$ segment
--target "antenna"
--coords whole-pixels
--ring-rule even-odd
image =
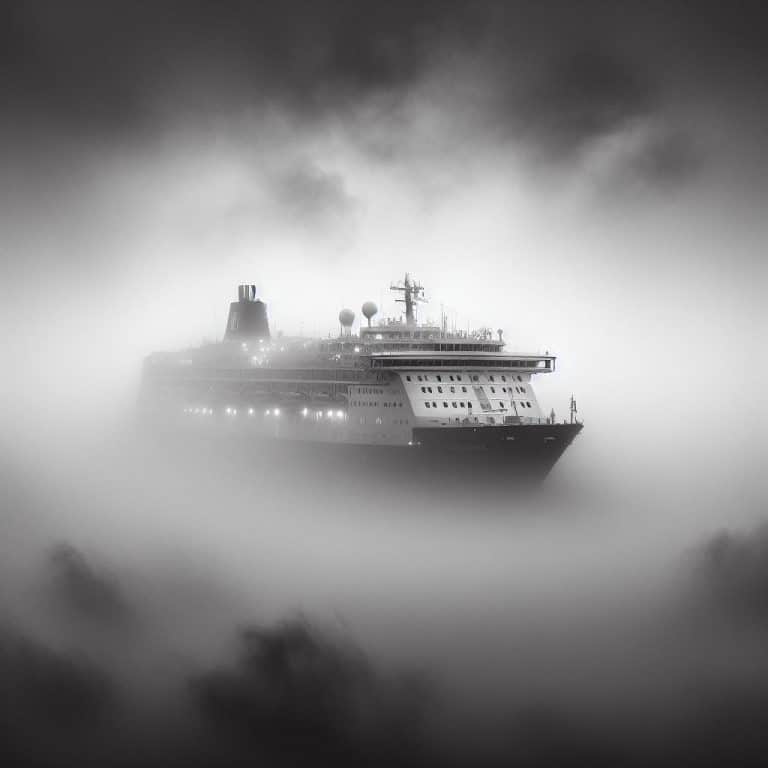
[[[406,325],[411,326],[416,326],[415,309],[415,305],[419,302],[425,302],[423,286],[411,280],[409,273],[405,273],[405,278],[402,284],[391,284],[390,290],[403,293],[403,298],[394,300],[397,303],[404,303],[406,310]]]

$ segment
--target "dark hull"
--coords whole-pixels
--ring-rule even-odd
[[[375,445],[276,438],[226,423],[198,423],[194,426],[188,425],[180,433],[175,429],[168,435],[182,453],[197,445],[211,448],[229,463],[246,464],[267,483],[277,477],[325,488],[332,484],[338,490],[343,488],[390,492],[395,488],[408,493],[425,493],[431,496],[453,496],[464,492],[468,495],[506,493],[512,485],[534,487],[540,484],[582,428],[580,424],[513,425],[440,429],[413,429],[413,445]]]

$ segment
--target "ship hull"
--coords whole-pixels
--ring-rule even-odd
[[[518,488],[539,486],[583,427],[579,424],[539,424],[440,428],[414,428],[412,443],[404,445],[371,444],[278,437],[233,424],[198,421],[194,424],[187,422],[181,433],[174,429],[174,439],[181,439],[184,451],[194,444],[206,444],[229,462],[244,463],[265,479],[286,475],[294,481],[326,487],[375,489],[379,487],[432,496],[453,496],[465,492],[469,495],[504,493],[513,485]]]

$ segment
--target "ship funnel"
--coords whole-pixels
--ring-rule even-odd
[[[238,286],[238,301],[256,301],[256,286],[252,284],[242,284]]]
[[[240,284],[238,288],[238,301],[231,302],[225,335],[225,340],[269,339],[270,335],[266,304],[257,298],[256,286],[252,284]]]

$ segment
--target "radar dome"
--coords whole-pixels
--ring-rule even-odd
[[[371,319],[376,315],[378,311],[378,307],[374,302],[370,301],[366,301],[362,307],[362,311],[363,315],[367,318],[369,327],[371,324]]]
[[[340,311],[339,316],[339,320],[340,324],[344,327],[351,327],[354,321],[355,317],[355,313],[351,310],[345,308]]]

